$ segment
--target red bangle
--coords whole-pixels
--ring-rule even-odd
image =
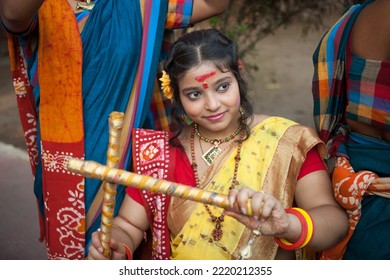
[[[288,213],[295,215],[299,220],[302,226],[301,234],[299,238],[295,243],[291,243],[286,240],[282,238],[275,237],[274,239],[277,244],[283,249],[288,250],[295,250],[299,248],[305,243],[308,233],[308,225],[306,220],[302,213],[297,210],[293,208],[288,208],[284,210]]]
[[[133,259],[131,250],[130,249],[125,243],[122,243],[123,247],[124,246],[127,258],[127,260],[131,260]]]
[[[313,220],[310,214],[306,211],[300,208],[294,208],[298,211],[301,212],[305,219],[308,227],[308,230],[305,242],[304,243],[300,248],[305,247],[311,240],[314,234],[314,225]]]

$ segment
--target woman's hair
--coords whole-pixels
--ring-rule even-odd
[[[253,117],[253,108],[248,99],[248,91],[247,84],[241,75],[240,70],[241,65],[239,61],[235,44],[227,37],[217,29],[203,29],[186,33],[179,38],[172,46],[165,62],[164,67],[170,78],[170,85],[173,89],[174,93],[172,101],[171,112],[171,118],[172,124],[176,131],[174,139],[178,137],[186,124],[182,117],[184,112],[180,99],[179,94],[178,80],[186,74],[188,70],[199,65],[204,62],[213,62],[219,70],[223,72],[231,71],[234,75],[238,83],[241,101],[240,105],[243,110],[238,122],[244,129],[246,133],[246,139],[250,133],[249,125],[246,120]]]

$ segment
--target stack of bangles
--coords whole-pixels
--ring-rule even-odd
[[[302,226],[301,234],[298,240],[294,243],[292,243],[283,238],[279,238],[275,237],[275,241],[282,249],[289,250],[294,250],[302,248],[306,246],[311,240],[313,236],[314,230],[313,220],[312,219],[308,212],[300,208],[288,208],[284,210],[288,213],[295,215],[299,220]]]

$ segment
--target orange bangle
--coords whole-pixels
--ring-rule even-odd
[[[127,258],[127,260],[132,260],[133,258],[132,252],[128,246],[124,243],[121,244],[124,246]]]
[[[310,217],[309,215],[305,216],[302,211],[304,211],[303,209],[297,210],[300,208],[288,208],[284,210],[288,213],[295,215],[299,220],[302,226],[301,234],[298,240],[294,243],[292,243],[282,238],[275,237],[274,239],[277,244],[283,249],[288,250],[295,250],[301,248],[307,244],[308,242],[309,225],[308,224],[307,217],[311,218]],[[305,213],[307,213],[306,210]],[[311,228],[313,228],[312,225]]]

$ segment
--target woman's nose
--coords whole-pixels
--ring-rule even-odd
[[[211,111],[214,111],[218,109],[220,105],[220,102],[218,98],[213,94],[209,94],[208,98],[207,96],[206,109],[207,109]]]

